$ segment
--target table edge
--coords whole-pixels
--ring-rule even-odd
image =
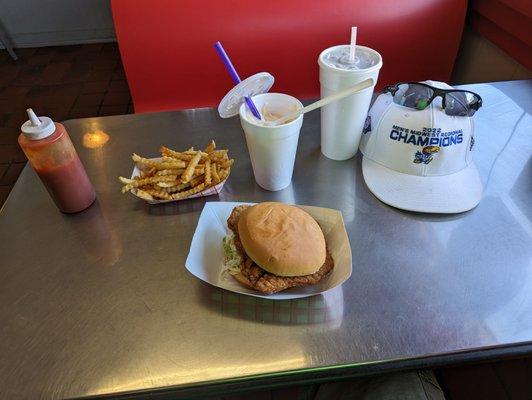
[[[216,110],[217,106],[204,106],[198,107],[176,109],[165,109],[153,111],[139,112],[134,112],[130,114],[121,114],[101,116],[97,116],[78,118],[72,118],[63,120],[58,122],[67,123],[73,121],[88,120],[92,119],[125,117],[130,116],[145,116],[163,113],[183,112],[193,110],[211,109]],[[481,85],[494,85],[501,84],[524,83],[532,84],[532,79],[518,79],[514,80],[479,82],[455,84],[451,85],[456,88],[464,86]],[[318,100],[318,97],[305,97],[300,99],[303,102],[309,102]],[[374,97],[383,92],[380,90],[374,92]]]
[[[305,385],[335,381],[386,373],[418,369],[431,368],[485,361],[489,361],[526,356],[532,354],[532,341],[505,346],[492,347],[461,351],[436,355],[428,355],[420,357],[403,359],[399,360],[395,359],[354,363],[269,373],[207,382],[134,391],[75,397],[82,400],[97,399],[137,400],[144,399],[161,400],[201,398],[212,396],[240,394],[260,390],[269,390],[291,386]]]

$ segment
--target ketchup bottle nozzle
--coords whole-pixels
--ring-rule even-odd
[[[29,118],[33,126],[38,126],[41,124],[41,120],[39,119],[31,108],[29,108],[26,110]]]
[[[24,135],[30,140],[38,140],[43,139],[53,134],[56,128],[54,122],[48,117],[44,116],[38,117],[32,109],[28,108],[26,111],[28,115],[29,119],[21,126],[21,130]]]

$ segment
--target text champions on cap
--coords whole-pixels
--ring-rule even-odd
[[[463,129],[443,133],[441,128],[424,128],[420,131],[417,131],[401,127],[397,125],[393,125],[392,129],[389,136],[391,140],[402,142],[416,146],[434,146],[445,147],[463,143]]]

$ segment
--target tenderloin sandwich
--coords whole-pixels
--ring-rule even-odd
[[[225,237],[223,243],[226,266],[232,276],[244,285],[266,294],[272,294],[289,288],[316,284],[334,268],[334,262],[327,248],[324,236],[319,225],[308,213],[297,207],[275,202],[266,202],[251,206],[243,205],[234,208],[227,222],[232,234]]]

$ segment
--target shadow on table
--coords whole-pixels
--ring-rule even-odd
[[[136,210],[143,210],[152,215],[160,216],[177,215],[197,212],[201,212],[206,202],[233,201],[259,202],[264,201],[275,201],[287,203],[295,203],[292,184],[280,191],[272,192],[265,190],[253,182],[249,186],[249,195],[243,196],[238,193],[234,193],[233,188],[229,182],[220,194],[199,198],[195,198],[172,202],[151,205],[142,201],[136,206]]]
[[[106,211],[98,199],[89,207],[84,211],[74,214],[61,214],[65,224],[71,229],[70,234],[82,250],[82,255],[94,265],[109,266],[116,264],[122,256],[123,250],[123,245],[119,235],[116,230],[110,222]]]
[[[344,304],[342,287],[338,287],[322,294],[308,297],[290,300],[272,300],[239,294],[215,287],[205,283],[201,282],[198,292],[198,300],[208,309],[226,317],[276,325],[301,325],[332,324],[339,327],[343,316]]]
[[[447,214],[427,213],[410,211],[398,209],[394,207],[388,205],[376,199],[382,207],[389,209],[390,212],[394,212],[412,220],[420,221],[439,222],[444,222],[458,220],[464,218],[467,214],[472,212],[472,210],[467,211],[459,213],[451,214]]]
[[[213,195],[207,197],[188,199],[174,202],[157,204],[152,205],[147,203],[139,204],[138,209],[143,209],[151,215],[160,216],[177,215],[197,212],[201,212],[204,206],[207,201],[219,201],[219,195]]]

